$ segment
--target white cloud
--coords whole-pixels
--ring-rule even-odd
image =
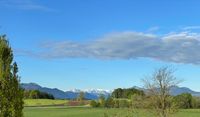
[[[42,52],[34,55],[39,55],[43,58],[53,59],[66,58],[85,58],[106,59],[133,59],[142,57],[154,59],[163,61],[179,63],[200,64],[200,51],[199,53],[200,47],[200,34],[196,33],[186,32],[173,33],[162,35],[164,36],[159,36],[152,34],[145,33],[139,32],[117,32],[119,33],[114,33],[103,36],[102,38],[96,39],[93,41],[82,43],[70,41],[56,42],[47,42],[42,44]]]

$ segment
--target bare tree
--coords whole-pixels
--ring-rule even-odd
[[[79,101],[83,101],[85,97],[85,96],[84,92],[81,91],[78,96],[77,99]]]
[[[169,117],[172,113],[176,112],[177,108],[176,107],[173,103],[172,100],[172,96],[170,96],[170,91],[173,86],[177,86],[180,83],[174,75],[174,70],[168,67],[162,67],[158,69],[151,75],[153,76],[148,77],[144,79],[143,78],[144,86],[147,90],[147,99],[149,103],[149,107],[154,110],[154,111],[158,117]]]

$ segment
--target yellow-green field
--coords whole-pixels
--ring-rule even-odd
[[[154,117],[154,116],[147,112],[141,110],[136,113],[132,113],[126,109],[114,109],[96,108],[88,108],[84,107],[80,108],[72,107],[74,108],[60,107],[26,107],[24,110],[25,117],[104,117],[104,113],[106,113],[110,115],[112,117],[128,117],[125,115],[130,114],[132,114],[132,116],[127,116],[130,117]],[[191,109],[187,110],[179,110],[181,111],[174,115],[174,117],[200,117],[200,110],[198,109]]]
[[[24,100],[24,106],[49,106],[62,105],[62,106],[67,105],[68,100],[57,100],[43,99],[28,99]]]

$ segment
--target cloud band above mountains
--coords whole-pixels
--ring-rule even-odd
[[[194,64],[200,64],[200,34],[198,33],[187,32],[171,33],[159,36],[159,35],[143,33],[141,32],[121,32],[117,33],[112,33],[104,36],[104,37],[97,39],[93,41],[83,43],[79,42],[68,41],[58,42],[46,42],[41,45],[43,50],[41,53],[37,53],[37,55],[43,58],[53,59],[66,58],[84,58],[107,59],[128,59],[145,58],[149,58],[163,61],[179,63]]]

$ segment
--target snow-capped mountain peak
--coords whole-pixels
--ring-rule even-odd
[[[111,90],[97,89],[87,89],[83,90],[84,92],[93,93],[111,93],[112,91]]]
[[[82,92],[87,93],[96,93],[101,94],[110,93],[113,91],[111,90],[97,89],[82,89],[84,90],[78,89],[72,89],[65,91],[67,92],[71,92],[78,93]]]
[[[66,92],[70,92],[79,93],[82,91],[79,89],[71,89],[66,91]]]

